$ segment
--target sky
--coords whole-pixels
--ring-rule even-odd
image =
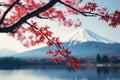
[[[120,42],[120,25],[118,26],[116,27],[118,28],[113,28],[109,27],[107,23],[105,22],[99,21],[99,18],[95,17],[95,18],[90,17],[86,17],[82,16],[84,17],[80,17],[81,22],[82,20],[82,25],[81,27],[88,29],[89,29],[97,34],[99,34],[99,35],[111,40],[116,42]],[[42,46],[40,45],[35,47],[27,48],[26,48],[20,44],[20,42],[11,37],[7,36],[6,34],[0,33],[0,49],[6,48],[9,49],[14,50],[20,52],[33,49],[40,47]],[[76,28],[72,27],[68,28],[63,26],[64,25],[60,25],[57,23],[52,21],[46,20],[40,20],[39,23],[41,25],[46,25],[46,23],[51,26],[52,26],[51,29],[51,31],[53,31],[55,36],[63,37],[67,36],[73,32],[78,29],[79,29],[81,28]],[[103,7],[107,7],[108,9],[108,11],[113,12],[115,10],[120,10],[119,4],[120,2],[120,0],[94,0],[98,5],[99,6]],[[90,0],[84,0],[87,1],[92,1]]]

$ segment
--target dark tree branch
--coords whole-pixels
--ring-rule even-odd
[[[3,21],[8,13],[14,6],[16,4],[21,0],[15,0],[17,1],[13,2],[14,3],[9,6],[9,7],[4,13],[0,21],[0,24],[4,22]]]
[[[102,16],[104,16],[97,13],[94,13],[90,12],[80,11],[77,9],[63,2],[59,0],[59,4],[60,3],[68,7],[81,14],[84,16],[89,17],[91,17]]]
[[[35,27],[33,25],[26,21],[24,22],[29,25],[34,32],[36,34],[36,32],[33,27]],[[36,36],[37,36],[38,35],[36,35]]]
[[[49,2],[45,5],[42,7],[40,7],[36,9],[31,12],[26,14],[22,17],[18,20],[20,21],[18,21],[12,25],[10,26],[4,27],[0,27],[0,32],[4,33],[13,32],[20,27],[20,25],[29,19],[43,12],[44,12],[56,4],[59,0],[50,0],[50,2]]]
[[[67,4],[66,4],[60,0],[59,0],[59,4],[60,3],[76,11],[77,12],[78,12],[83,15],[86,16],[86,14],[85,14],[81,11],[78,10],[71,6]]]
[[[10,6],[10,4],[0,4],[0,6]]]
[[[41,34],[42,33],[46,38],[48,41],[50,41],[51,43],[53,43],[61,55],[63,55],[65,57],[67,56],[65,54],[62,54],[62,52],[60,51],[61,48],[58,47],[58,45],[48,37],[46,36],[46,34],[38,29],[37,27],[34,27],[33,25],[26,21],[26,24],[28,24],[29,26],[31,26],[32,29],[33,29],[34,32],[36,33],[35,29],[40,31]],[[34,28],[36,28],[34,29]],[[49,48],[50,49],[50,48]]]
[[[57,16],[47,17],[43,17],[39,15],[36,16],[41,19],[46,19],[55,18]]]

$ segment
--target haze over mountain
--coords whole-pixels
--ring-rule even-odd
[[[4,49],[0,49],[0,57],[8,57],[17,53],[17,52],[12,50],[3,48]]]
[[[107,39],[102,37],[87,29],[82,29],[82,28],[72,33],[68,36],[62,39],[61,39],[63,43],[63,46],[67,47],[68,49],[72,51],[72,55],[70,56],[83,57],[94,57],[98,54],[105,55],[103,54],[108,55],[119,55],[120,53],[120,44]],[[20,54],[15,55],[15,57],[26,58],[46,58],[51,57],[45,54],[45,53],[48,49],[48,47],[44,47],[42,48],[36,49],[24,52]],[[54,46],[51,48],[52,50],[57,49]]]
[[[87,29],[86,29],[80,28],[82,29],[79,29],[72,33],[68,36],[64,38],[61,38],[62,43],[63,41],[63,46],[64,46],[70,50],[72,51],[72,55],[70,56],[83,57],[94,57],[98,54],[105,55],[112,55],[110,56],[116,55],[120,55],[120,43],[117,43],[115,42],[102,37]],[[0,57],[4,57],[9,56],[23,58],[35,58],[39,59],[44,58],[49,58],[51,57],[45,54],[48,49],[49,48],[45,46],[45,47],[40,48],[32,50],[27,51],[17,54],[16,54],[17,52],[11,50],[5,49],[1,49],[0,52],[0,54],[1,52]],[[54,46],[50,49],[54,50],[57,48]]]

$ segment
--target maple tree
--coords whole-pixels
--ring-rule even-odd
[[[53,32],[48,29],[52,26],[47,25],[45,26],[39,26],[37,21],[32,20],[33,18],[40,19],[48,19],[59,22],[61,24],[68,27],[73,26],[76,28],[77,27],[81,26],[82,22],[81,22],[79,17],[81,16],[92,17],[99,17],[99,20],[102,20],[108,23],[108,26],[115,27],[120,24],[120,11],[117,10],[112,13],[114,14],[110,14],[108,10],[107,12],[107,8],[100,8],[94,1],[90,2],[87,2],[85,5],[81,6],[79,5],[85,0],[5,0],[4,2],[0,2],[0,32],[3,33],[8,33],[8,35],[12,36],[18,40],[21,41],[22,44],[27,47],[32,46],[38,45],[41,43],[46,43],[49,48],[49,50],[45,53],[48,55],[53,55],[53,61],[57,63],[61,61],[61,60],[65,60],[68,59],[68,60],[67,64],[75,69],[79,69],[81,66],[80,61],[81,63],[81,59],[75,58],[69,58],[69,56],[71,53],[71,51],[63,46],[59,39],[59,37],[55,37],[53,36]],[[56,46],[56,50],[51,50],[50,47],[52,46],[54,45]],[[74,18],[70,16],[78,16]],[[27,23],[27,27],[26,25]]]

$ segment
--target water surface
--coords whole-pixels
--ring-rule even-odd
[[[0,70],[0,80],[120,80],[120,72],[119,68],[110,68],[106,67],[102,68],[104,67],[92,68],[84,68],[80,70],[75,71],[75,70],[63,68],[51,68],[47,67],[49,68],[32,68],[26,69],[28,68],[16,70],[15,69],[13,70]]]

